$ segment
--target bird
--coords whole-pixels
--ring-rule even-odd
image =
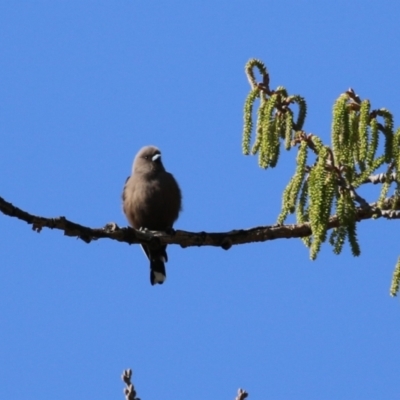
[[[124,186],[122,195],[123,205],[123,210],[128,221],[131,226],[136,229],[143,229],[159,231],[168,231],[172,229],[174,223],[177,219],[182,208],[182,196],[180,188],[177,182],[172,174],[166,171],[162,162],[161,152],[156,146],[144,146],[135,156],[132,168],[132,174],[127,179]],[[166,278],[166,273],[165,264],[168,260],[165,244],[157,248],[151,248],[145,244],[141,245],[150,263],[150,279],[151,285],[159,284],[163,284]]]

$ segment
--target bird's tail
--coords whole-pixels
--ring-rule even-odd
[[[150,275],[150,281],[152,285],[157,284],[161,284],[165,281],[166,277],[166,273],[164,261],[160,259],[156,259],[158,260],[151,260],[150,263],[150,270],[151,268]]]
[[[159,248],[150,250],[148,246],[142,245],[142,249],[143,249],[150,262],[150,281],[152,285],[158,284],[162,284],[166,278],[166,274],[165,263],[167,260],[166,245]]]

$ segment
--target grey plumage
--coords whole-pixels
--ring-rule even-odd
[[[131,226],[137,229],[146,228],[150,230],[157,230],[164,231],[172,228],[174,223],[177,219],[181,208],[181,191],[173,175],[167,172],[164,167],[161,160],[161,153],[159,149],[153,146],[146,146],[139,151],[134,160],[131,176],[126,181],[123,191],[123,210]],[[142,245],[144,251],[150,261],[150,280],[152,285],[157,283],[162,284],[166,278],[165,263],[167,259],[166,246],[161,246],[156,249],[150,249],[147,245]]]

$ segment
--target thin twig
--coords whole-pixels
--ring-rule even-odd
[[[364,184],[369,183],[376,184],[381,183],[385,183],[387,179],[387,174],[385,173],[379,173],[381,174],[372,175],[366,178],[362,183]],[[389,174],[389,178],[390,182],[392,182],[396,181],[397,177],[396,173],[392,172],[394,173]]]

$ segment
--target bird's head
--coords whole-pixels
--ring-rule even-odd
[[[141,149],[136,156],[133,165],[133,173],[149,173],[159,171],[165,171],[164,167],[162,163],[160,150],[154,146],[146,146]]]

